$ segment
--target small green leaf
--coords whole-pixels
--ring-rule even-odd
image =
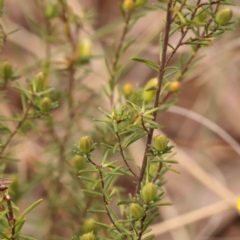
[[[25,210],[25,211],[21,214],[25,216],[27,214],[31,211],[42,202],[43,199],[40,199],[34,203]]]

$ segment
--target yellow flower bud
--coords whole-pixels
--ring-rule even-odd
[[[92,232],[93,231],[95,227],[95,223],[94,219],[87,219],[84,223],[83,228],[84,232]]]
[[[34,81],[33,79],[34,83],[34,87],[36,92],[39,92],[44,90],[45,86],[45,77],[43,73],[41,72],[40,72],[34,76]]]
[[[131,95],[132,91],[133,93],[133,89],[134,89],[132,84],[130,83],[126,83],[123,88],[123,92],[125,96],[127,96]]]
[[[156,185],[153,183],[148,183],[143,187],[142,191],[142,195],[143,199],[146,203],[153,201],[156,198],[157,194],[157,189],[158,191],[157,185]]]
[[[207,15],[207,11],[204,10],[203,12],[203,8],[199,8],[196,13],[196,17],[193,19],[197,22],[201,22],[200,23],[205,21],[207,17],[208,13]]]
[[[144,209],[138,204],[136,203],[132,203],[130,207],[130,212],[133,217],[137,219],[138,219],[142,218],[144,213]]]
[[[81,63],[85,63],[89,62],[89,60],[92,54],[91,55],[91,50],[92,44],[90,40],[88,39],[86,39],[79,43],[79,44],[77,48],[77,58]]]
[[[145,86],[143,91],[142,98],[147,102],[153,102],[155,97],[156,91],[157,90],[153,90],[147,91],[147,90],[153,87],[157,88],[158,80],[157,78],[152,78],[154,79],[150,79]]]
[[[175,93],[175,92],[179,91],[180,87],[181,87],[181,83],[179,81],[176,81],[172,82],[169,86],[169,90],[171,93]]]
[[[124,0],[123,5],[123,9],[127,12],[129,12],[133,10],[134,8],[134,1],[132,0]]]
[[[164,152],[167,147],[169,140],[167,139],[165,135],[161,135],[161,134],[159,135],[154,138],[154,145],[157,151],[162,152]]]
[[[49,112],[51,110],[52,104],[52,100],[50,98],[46,97],[45,97],[41,100],[40,105],[40,110],[44,113]]]
[[[92,149],[93,143],[92,139],[88,136],[86,136],[82,137],[79,141],[79,148],[82,152],[86,154],[90,153],[91,149]]]
[[[2,77],[5,81],[6,83],[13,75],[13,70],[12,65],[8,62],[6,61],[2,63],[1,68],[1,75]]]
[[[217,12],[216,17],[216,19],[215,19],[218,24],[222,26],[223,26],[227,25],[230,20],[231,20],[232,16],[232,10],[229,8],[224,8]]]
[[[90,232],[91,233],[87,233],[83,235],[82,234],[81,240],[96,240],[95,235],[94,234]]]

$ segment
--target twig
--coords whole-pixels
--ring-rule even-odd
[[[126,159],[124,153],[121,143],[121,140],[118,132],[116,132],[116,134],[119,145],[120,152],[123,160],[129,171],[138,179],[138,177],[131,168]]]
[[[120,57],[120,55],[125,38],[128,30],[129,24],[131,18],[132,12],[129,12],[127,15],[125,22],[125,24],[122,33],[119,43],[119,44],[116,51],[114,59],[112,63],[112,68],[111,79],[109,80],[110,84],[112,82],[113,85],[112,86],[110,98],[110,102],[111,106],[113,105],[114,95],[114,80],[116,73],[116,67]]]
[[[11,134],[6,142],[0,151],[0,160],[4,151],[7,147],[11,141],[14,136],[15,136],[17,132],[21,127],[24,122],[27,118],[27,115],[29,111],[32,106],[33,103],[32,100],[31,100],[22,118],[15,129]]]
[[[164,37],[161,64],[158,77],[158,84],[156,92],[154,104],[154,108],[158,107],[159,101],[159,97],[161,90],[165,68],[167,62],[166,58],[167,54],[167,50],[169,38],[169,33],[171,25],[171,18],[172,14],[171,10],[172,4],[172,0],[168,1],[167,10],[167,15],[166,20]],[[143,180],[147,165],[147,155],[149,148],[150,143],[151,145],[154,129],[150,129],[149,132],[147,139],[142,165],[140,176],[137,185],[136,189],[135,194],[139,193],[142,180]],[[157,113],[158,112],[154,112],[153,115],[153,121],[156,121]]]

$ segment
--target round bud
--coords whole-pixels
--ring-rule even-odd
[[[87,219],[84,223],[83,228],[84,232],[92,232],[93,231],[95,227],[95,223],[94,219]]]
[[[127,96],[131,95],[131,94],[133,91],[133,85],[130,83],[126,83],[123,88],[123,92],[125,96]]]
[[[158,79],[156,78],[152,78],[154,79],[150,79],[145,86],[143,91],[142,98],[147,102],[153,102],[155,97],[156,91],[156,89],[151,90],[147,91],[148,89],[152,88],[156,88],[158,83]]]
[[[82,152],[86,154],[90,153],[91,150],[93,145],[93,142],[91,138],[87,136],[82,137],[79,141],[79,148]]]
[[[86,165],[85,163],[85,159],[82,157],[78,155],[75,155],[72,160],[73,162],[73,164],[74,168],[78,170],[78,171],[84,169]]]
[[[35,75],[34,80],[35,90],[38,92],[42,91],[43,89],[44,91],[45,78],[43,73],[41,72],[39,72],[39,73]]]
[[[152,183],[148,183],[143,187],[142,191],[142,195],[143,199],[146,203],[153,201],[156,198],[157,194],[157,189],[158,191],[157,185],[156,185]]]
[[[45,16],[50,19],[51,18],[53,18],[57,15],[58,9],[56,4],[50,4],[52,5],[48,5],[45,11]]]
[[[142,217],[144,213],[144,210],[140,205],[136,203],[132,203],[130,207],[130,212],[133,217],[137,219],[143,218]]]
[[[129,12],[133,10],[134,8],[134,1],[132,0],[124,0],[123,5],[123,9],[127,12]]]
[[[82,41],[78,44],[77,51],[77,58],[81,63],[85,63],[89,62],[89,60],[92,54],[91,55],[91,50],[92,44],[90,40],[88,39],[86,39]]]
[[[83,235],[82,234],[81,240],[96,240],[95,235],[94,234],[90,232],[91,233],[87,233]]]
[[[232,10],[229,8],[224,8],[217,12],[215,20],[216,20],[216,21],[219,25],[223,26],[227,25],[230,20],[231,20],[232,16]]]
[[[207,15],[207,11],[203,10],[203,8],[199,8],[196,13],[196,17],[193,19],[197,22],[201,22],[200,23],[205,21],[206,20],[208,13]]]
[[[172,82],[169,86],[169,91],[172,93],[178,92],[181,86],[181,83],[179,81],[176,81]]]
[[[144,5],[149,1],[147,0],[136,0],[135,2],[135,6],[138,7],[140,7]]]
[[[166,137],[166,136],[161,134],[157,136],[154,139],[154,145],[157,151],[162,152],[164,152],[167,147],[169,141]]]
[[[2,77],[5,81],[6,83],[13,75],[13,70],[12,65],[8,62],[6,61],[2,63],[1,68],[1,75]]]
[[[44,113],[49,112],[51,110],[52,106],[52,100],[50,98],[46,97],[45,97],[41,100],[40,105],[40,110]]]

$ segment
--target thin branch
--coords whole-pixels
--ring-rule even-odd
[[[161,64],[158,77],[158,84],[156,92],[154,104],[154,108],[159,106],[159,97],[161,90],[164,75],[165,69],[167,62],[166,58],[167,54],[167,50],[169,38],[169,34],[171,26],[171,18],[172,14],[171,10],[172,4],[172,0],[168,1],[167,10],[167,15],[166,20],[164,37]],[[143,180],[147,165],[147,154],[149,149],[149,145],[151,144],[153,136],[154,129],[150,129],[149,132],[147,139],[142,165],[140,176],[137,185],[136,189],[135,194],[138,194],[140,190],[141,183]],[[156,121],[157,116],[157,112],[153,112],[153,121]]]
[[[116,132],[116,134],[119,145],[120,152],[123,160],[129,171],[138,179],[138,177],[131,168],[127,161],[127,158],[126,160],[125,155],[121,144],[121,140],[118,132]]]
[[[114,84],[113,82],[116,74],[116,67],[118,63],[120,56],[120,55],[125,38],[127,33],[131,17],[132,13],[133,12],[129,12],[127,15],[125,22],[125,23],[121,36],[117,49],[115,55],[114,59],[112,63],[112,67],[111,79],[108,81],[113,83],[113,86],[111,92],[112,90],[110,97],[110,102],[111,106],[113,105],[114,95]]]
[[[7,147],[11,141],[14,136],[15,136],[17,132],[21,127],[24,122],[27,118],[28,113],[33,104],[32,100],[31,100],[22,118],[15,129],[11,134],[6,142],[0,151],[0,160],[4,151]]]

